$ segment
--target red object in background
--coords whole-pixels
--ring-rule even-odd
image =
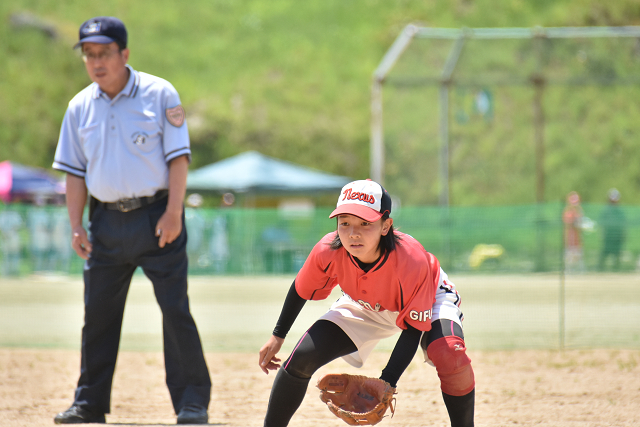
[[[30,203],[41,202],[52,202],[56,203],[64,200],[65,188],[64,181],[61,181],[53,175],[42,169],[38,168],[21,165],[10,161],[0,162],[0,200],[6,203],[19,202],[26,202]]]

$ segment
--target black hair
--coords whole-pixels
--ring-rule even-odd
[[[396,245],[402,239],[395,233],[393,225],[392,223],[386,235],[381,236],[378,247],[380,253],[390,252],[396,249]],[[338,233],[336,229],[335,235],[333,239],[329,244],[331,249],[336,250],[343,246]],[[385,213],[380,220],[384,221],[389,218],[389,214]]]

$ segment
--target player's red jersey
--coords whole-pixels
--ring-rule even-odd
[[[401,329],[406,329],[407,323],[419,330],[427,331],[431,329],[431,311],[440,276],[440,265],[436,257],[425,250],[419,242],[409,235],[395,231],[401,240],[397,244],[395,250],[382,256],[375,266],[366,272],[361,269],[356,261],[343,246],[335,251],[329,246],[336,232],[332,232],[323,237],[314,247],[297,276],[295,282],[297,293],[303,298],[309,300],[321,300],[327,298],[335,286],[339,285],[347,295],[367,309],[375,311],[386,310],[399,313],[396,323]]]

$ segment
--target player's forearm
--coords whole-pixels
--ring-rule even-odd
[[[388,382],[393,387],[397,387],[397,382],[406,369],[413,358],[419,345],[420,339],[423,332],[407,324],[407,328],[402,332],[394,348],[387,365],[383,370],[380,378]]]
[[[294,280],[287,295],[279,318],[273,332],[273,335],[280,338],[285,338],[298,315],[306,303],[306,300],[299,296],[295,288],[295,280]]]
[[[66,199],[67,207],[70,223],[72,229],[82,225],[82,220],[87,199],[87,189],[84,177],[75,176],[71,174],[66,174]]]
[[[181,156],[171,161],[169,165],[169,193],[166,211],[176,214],[182,214],[183,207],[183,203],[186,193],[186,186],[189,162],[187,156]]]

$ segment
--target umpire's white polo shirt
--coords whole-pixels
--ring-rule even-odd
[[[130,74],[127,86],[112,100],[94,82],[76,95],[70,102],[63,121],[54,161],[53,168],[84,178],[89,192],[96,198],[104,202],[112,202],[125,198],[133,198],[153,195],[156,191],[168,188],[168,161],[183,155],[191,155],[188,131],[178,93],[170,83],[163,79],[136,71],[127,64]]]

